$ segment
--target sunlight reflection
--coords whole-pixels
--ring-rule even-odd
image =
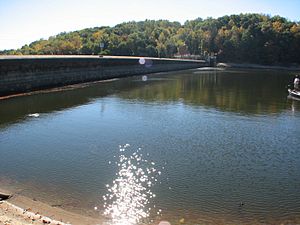
[[[140,148],[129,156],[126,156],[125,151],[131,146],[128,144],[120,147],[120,153],[119,159],[116,163],[118,170],[116,179],[114,179],[111,185],[106,185],[108,192],[107,194],[103,196],[105,209],[104,214],[110,217],[113,225],[134,225],[139,223],[143,219],[149,217],[151,209],[149,201],[157,196],[151,191],[151,187],[157,182],[157,178],[162,173],[154,167],[155,163],[142,158],[143,155]],[[161,213],[161,209],[158,209],[157,214]]]

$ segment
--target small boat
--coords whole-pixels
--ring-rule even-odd
[[[294,89],[288,89],[288,91],[290,95],[291,96],[297,98],[299,98],[300,100],[300,91],[298,91]]]

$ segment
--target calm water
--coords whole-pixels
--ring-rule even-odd
[[[67,209],[94,216],[103,216],[103,195],[107,194],[106,184],[111,184],[116,175],[117,169],[114,163],[120,154],[119,145],[130,144],[126,154],[130,154],[140,147],[145,158],[154,162],[156,167],[162,172],[157,183],[151,189],[156,196],[150,205],[162,210],[162,215],[158,216],[152,211],[150,218],[157,220],[165,219],[175,224],[184,217],[186,224],[246,224],[269,223],[279,224],[287,220],[292,224],[300,221],[300,101],[288,99],[286,86],[292,83],[294,73],[279,71],[209,71],[193,70],[182,72],[149,75],[146,82],[140,76],[98,84],[80,89],[14,98],[0,102],[0,182],[3,187],[17,190],[24,195],[55,204]],[[27,117],[32,113],[40,113],[39,118]],[[94,206],[98,206],[98,211],[94,211]]]

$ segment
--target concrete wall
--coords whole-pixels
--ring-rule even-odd
[[[146,58],[143,60],[137,57],[110,57],[88,56],[24,56],[20,57],[14,56],[2,56],[0,59],[0,96],[26,92],[67,85],[86,82],[144,74],[159,72],[179,70],[196,68],[206,66],[206,62],[193,60],[180,60],[168,59]],[[141,65],[138,60],[145,62]]]

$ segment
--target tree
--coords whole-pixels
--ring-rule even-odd
[[[171,22],[167,20],[148,20],[137,22],[133,22],[122,23],[112,27],[95,27],[72,32],[64,32],[54,36],[49,37],[48,40],[41,39],[24,46],[20,49],[0,51],[0,54],[103,54],[162,57],[173,57],[176,53],[181,52],[184,48],[186,53],[205,55],[217,52],[219,61],[236,62],[245,62],[267,64],[300,63],[300,26],[299,22],[292,22],[282,17],[278,16],[273,17],[262,14],[240,14],[236,15],[225,16],[215,19],[211,18],[203,19],[199,18],[187,21],[182,25],[177,22]],[[100,43],[104,43],[104,47],[101,53]]]

